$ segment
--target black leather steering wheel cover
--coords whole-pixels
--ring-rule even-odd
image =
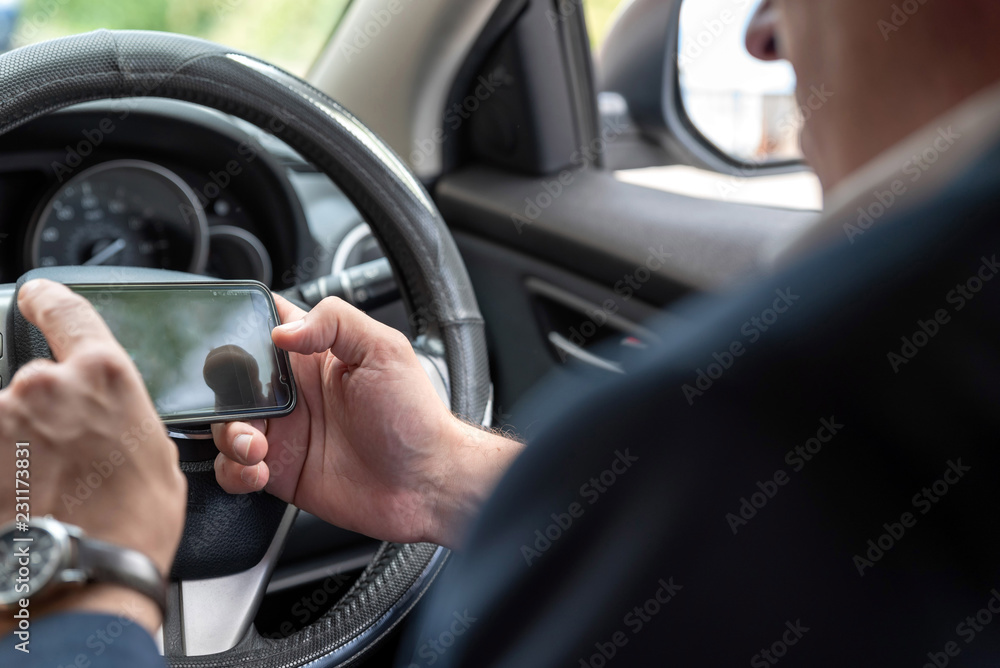
[[[449,232],[425,190],[389,148],[337,103],[305,83],[257,59],[202,40],[164,33],[100,31],[34,45],[0,55],[0,135],[40,116],[74,104],[101,99],[161,97],[197,103],[244,119],[275,134],[332,178],[357,207],[384,248],[401,282],[401,291],[416,321],[429,323],[428,334],[441,336],[450,374],[452,411],[469,421],[481,422],[489,399],[490,386],[483,323],[466,270]],[[433,561],[440,566],[440,551],[434,545],[386,545],[349,593],[323,618],[282,641],[251,638],[229,652],[209,657],[170,659],[172,666],[209,667],[251,665],[268,667],[297,666],[332,656],[385,617],[404,599],[413,599],[417,582],[429,583],[428,567]],[[340,654],[349,662],[357,656]]]

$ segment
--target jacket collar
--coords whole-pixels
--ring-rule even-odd
[[[824,246],[844,240],[852,243],[872,227],[905,211],[916,209],[940,193],[1000,140],[1000,83],[978,94],[885,152],[849,176],[827,196],[824,211],[815,222],[791,239],[785,239],[774,247],[766,261],[776,270]]]

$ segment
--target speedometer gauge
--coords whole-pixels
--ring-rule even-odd
[[[102,163],[82,172],[57,191],[41,210],[29,236],[28,261],[34,267],[73,265],[96,265],[150,267],[201,273],[205,268],[208,252],[206,215],[194,191],[175,173],[156,164],[135,160],[119,160]]]

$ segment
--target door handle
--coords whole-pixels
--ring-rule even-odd
[[[575,344],[557,332],[549,332],[548,339],[553,346],[559,351],[568,357],[575,359],[582,363],[611,373],[624,374],[625,372],[621,365],[613,361],[604,358],[589,352],[581,347]]]

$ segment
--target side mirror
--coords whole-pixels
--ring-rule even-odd
[[[635,0],[626,7],[612,27],[598,57],[598,86],[604,97],[614,96],[626,110],[639,135],[646,141],[648,150],[616,155],[619,168],[633,168],[682,162],[721,173],[741,176],[802,170],[798,138],[802,114],[794,98],[795,78],[791,67],[785,62],[765,63],[752,59],[743,46],[746,27],[758,3],[737,0]]]

